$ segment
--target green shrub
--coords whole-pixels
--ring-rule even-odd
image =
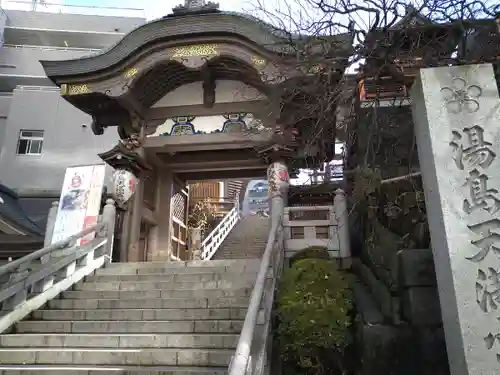
[[[296,262],[291,268],[284,271],[280,284],[276,308],[278,324],[276,335],[285,367],[290,367],[286,372],[287,374],[318,375],[328,374],[335,375],[345,374],[343,359],[347,348],[351,343],[352,339],[351,330],[351,312],[353,307],[352,296],[347,280],[332,262],[319,259],[304,259]]]
[[[295,253],[290,259],[290,265],[292,265],[298,261],[304,259],[319,259],[330,260],[331,258],[326,247],[318,246],[310,246]]]

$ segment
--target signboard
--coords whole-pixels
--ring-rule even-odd
[[[67,167],[61,193],[58,211],[55,222],[52,243],[66,239],[97,223],[104,184],[105,172],[105,164],[97,165]],[[93,239],[96,234],[93,233],[78,241],[77,245],[85,244]]]

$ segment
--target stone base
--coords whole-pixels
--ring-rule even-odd
[[[435,323],[436,315],[432,313],[432,306],[435,302],[435,298],[431,297],[431,306],[426,306],[427,302],[417,302],[418,298],[406,303],[402,299],[402,305],[407,307],[414,316],[418,317],[416,322],[401,320],[398,324],[394,324],[391,317],[384,314],[380,307],[379,295],[375,294],[361,280],[356,280],[352,286],[357,312],[355,327],[355,339],[359,366],[355,375],[449,375],[449,371],[443,331],[439,325],[426,325],[427,322]],[[426,308],[431,309],[428,318],[424,318],[426,314]],[[365,276],[368,271],[364,268]],[[382,295],[387,296],[388,291]],[[390,301],[386,298],[386,302]]]

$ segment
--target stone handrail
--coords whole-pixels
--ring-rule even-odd
[[[312,246],[317,246],[326,247],[332,257],[336,259],[349,261],[351,257],[348,223],[348,215],[346,198],[343,190],[337,189],[335,192],[335,197],[332,206],[307,206],[285,207],[284,212],[285,252],[285,258],[289,258],[296,252],[302,249]]]
[[[239,220],[240,216],[239,201],[239,197],[236,197],[234,201],[234,206],[224,217],[221,221],[207,237],[202,241],[201,246],[201,260],[210,260],[218,249],[224,240]]]
[[[0,333],[4,331],[33,312],[58,295],[72,286],[97,269],[110,262],[114,238],[115,220],[116,211],[113,200],[108,199],[104,208],[101,221],[95,225],[84,230],[67,239],[48,246],[17,260],[0,267],[0,275],[3,279],[0,285],[0,303],[2,307],[2,313],[0,317]],[[76,245],[78,240],[94,232],[96,233],[96,237],[80,247]]]
[[[251,296],[249,305],[235,353],[229,366],[228,375],[259,375],[270,372],[266,367],[270,365],[270,358],[267,357],[269,350],[271,330],[271,316],[276,287],[283,268],[284,257],[283,236],[283,218],[282,214],[278,217],[273,219],[267,243],[255,284]],[[264,315],[261,326],[257,324],[260,310],[263,309]],[[269,278],[269,270],[271,266],[271,278]]]

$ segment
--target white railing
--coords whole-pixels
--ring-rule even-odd
[[[224,240],[240,219],[240,214],[239,197],[235,197],[234,207],[224,217],[221,221],[207,237],[202,241],[201,246],[201,260],[210,260],[218,249]]]
[[[341,259],[351,258],[348,224],[348,215],[345,194],[340,188],[335,193],[334,204],[331,206],[314,206],[286,207],[284,214],[285,240],[285,258],[289,258],[296,252],[302,249],[312,246],[321,246],[327,248],[332,258]]]
[[[0,302],[2,309],[0,319],[0,333],[5,331],[14,324],[23,319],[31,313],[96,270],[111,262],[111,258],[114,238],[115,220],[116,211],[113,200],[109,199],[104,208],[101,220],[96,224],[67,239],[45,247],[26,256],[6,264],[0,268]],[[94,239],[84,245],[77,246],[77,241],[93,233],[97,234]]]

